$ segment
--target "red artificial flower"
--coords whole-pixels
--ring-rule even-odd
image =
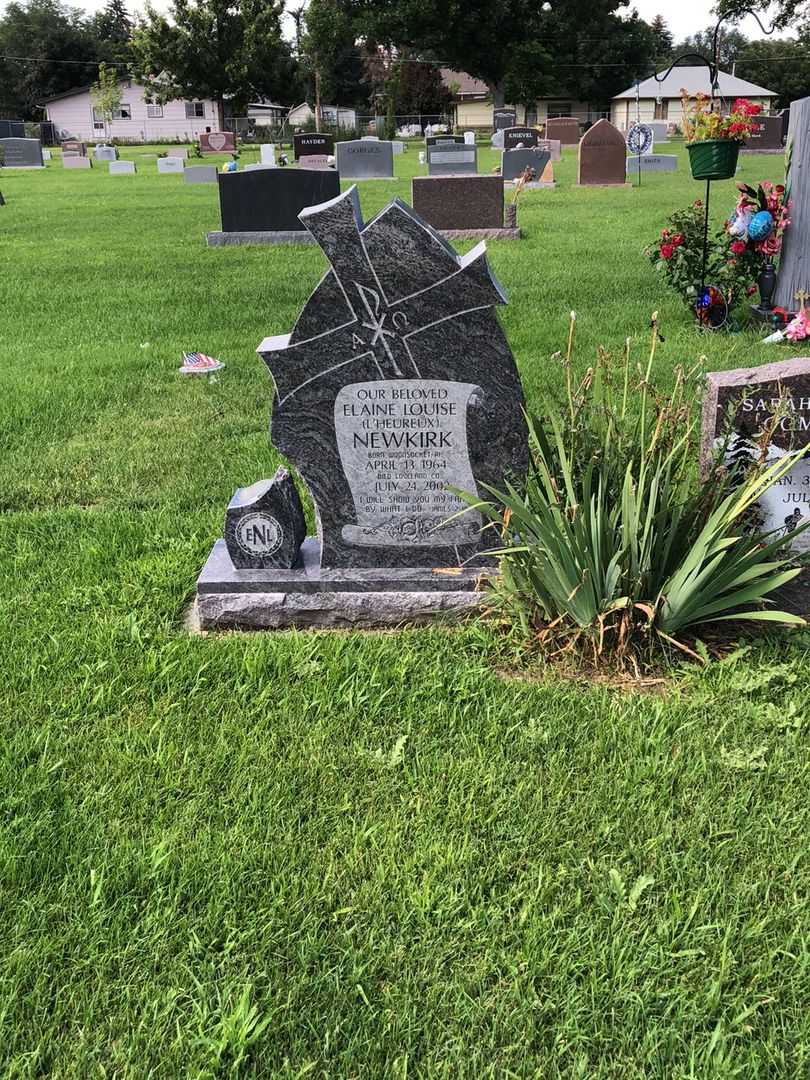
[[[675,247],[679,247],[683,245],[685,239],[682,234],[675,234],[672,238],[671,244]]]
[[[746,245],[744,241],[738,239],[734,241],[731,245],[731,251],[736,255],[742,255],[746,249]]]
[[[751,296],[757,292],[757,285],[749,285],[746,290],[746,295]]]
[[[696,199],[693,205],[696,207],[702,207],[702,202],[700,199]]]
[[[663,259],[668,261],[672,258],[674,253],[674,249],[673,245],[668,243],[661,244],[660,254]]]

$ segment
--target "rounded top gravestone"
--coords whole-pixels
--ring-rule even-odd
[[[578,152],[578,184],[584,186],[605,186],[624,185],[626,181],[626,142],[620,131],[609,120],[601,119],[588,130],[580,141]]]

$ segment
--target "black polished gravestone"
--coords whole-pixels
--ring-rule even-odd
[[[258,350],[273,378],[272,442],[299,472],[314,502],[318,536],[304,541],[300,570],[228,571],[216,546],[198,582],[196,609],[200,627],[320,625],[345,626],[392,625],[469,613],[481,604],[480,576],[495,569],[485,553],[498,545],[498,536],[483,530],[481,514],[466,509],[458,490],[487,498],[486,485],[502,489],[508,476],[519,483],[527,470],[528,454],[523,395],[514,360],[494,309],[507,300],[490,271],[483,242],[462,257],[404,203],[396,199],[364,226],[356,188],[300,214],[331,264],[301,314],[291,334],[264,339]]]
[[[539,131],[535,128],[523,126],[524,127],[517,126],[504,129],[503,134],[504,138],[503,145],[503,150],[511,150],[519,147],[528,148],[537,146],[540,138]]]
[[[301,157],[312,156],[330,156],[334,154],[334,138],[332,134],[316,132],[304,132],[293,135],[294,160],[298,161]]]
[[[222,231],[208,234],[207,245],[312,243],[312,238],[299,219],[300,212],[305,208],[332,198],[340,192],[340,176],[333,170],[323,170],[266,168],[257,170],[218,174]]]
[[[502,108],[493,109],[493,131],[495,132],[515,126],[516,122],[516,112],[514,109]]]
[[[306,535],[305,518],[300,498],[288,470],[280,467],[272,479],[259,481],[247,488],[241,488],[236,491],[226,511],[224,535],[224,543],[233,566],[239,569],[291,569],[299,562],[300,550]]]
[[[448,144],[465,144],[465,135],[443,134],[434,135],[426,136],[425,141],[426,146],[432,146],[443,143]]]

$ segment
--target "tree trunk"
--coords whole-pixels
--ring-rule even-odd
[[[492,100],[493,107],[494,109],[503,108],[505,104],[505,94],[503,81],[496,84],[489,83],[488,86]]]
[[[216,131],[224,131],[224,100],[221,98],[215,101],[216,115],[215,119],[216,121]]]

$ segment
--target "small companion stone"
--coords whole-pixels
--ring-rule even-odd
[[[237,490],[228,507],[225,520],[224,538],[233,566],[238,569],[293,568],[299,562],[300,550],[306,535],[305,519],[300,497],[287,469],[279,468],[274,477]]]

